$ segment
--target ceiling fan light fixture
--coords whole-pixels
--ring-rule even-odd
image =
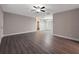
[[[37,12],[41,12],[40,9],[36,9]]]
[[[37,6],[39,5],[35,6],[34,4],[33,9],[35,10],[32,10],[38,13],[43,12],[45,12],[45,6]]]

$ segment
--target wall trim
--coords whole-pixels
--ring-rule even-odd
[[[79,39],[77,38],[66,36],[61,35],[57,34],[52,34],[55,36],[66,38],[72,40],[74,40],[79,41]]]
[[[22,32],[16,33],[8,34],[4,34],[3,37],[14,35],[18,34],[22,34],[27,33],[34,32],[36,31],[30,31],[26,32]]]

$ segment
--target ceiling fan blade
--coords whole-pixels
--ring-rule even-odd
[[[40,8],[42,9],[46,8],[44,7],[44,6]]]
[[[32,7],[36,8],[38,7],[34,6]]]
[[[45,10],[40,10],[43,12],[45,12]]]

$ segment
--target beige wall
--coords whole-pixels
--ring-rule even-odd
[[[24,33],[35,31],[35,19],[27,16],[23,16],[9,13],[4,13],[4,24],[3,28],[4,36],[7,35],[12,34],[26,32]]]
[[[0,42],[1,44],[1,39],[3,36],[3,13],[0,7]]]
[[[70,37],[74,38],[79,39],[79,9],[75,9],[73,10],[67,11],[54,14],[53,17],[54,15],[54,23],[53,21],[54,25],[53,23],[54,30],[54,34],[60,35],[68,37]]]

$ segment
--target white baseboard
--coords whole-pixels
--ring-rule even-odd
[[[17,33],[8,34],[4,34],[3,37],[8,36],[19,34],[29,33],[32,32],[37,32],[35,31],[29,31],[25,32],[21,32]],[[41,31],[43,31],[42,29]]]
[[[30,31],[28,32],[24,32],[16,33],[8,34],[4,34],[4,36],[2,37],[9,36],[19,34],[29,33],[32,32],[36,32],[34,31]]]
[[[79,39],[77,38],[66,36],[55,34],[52,35],[56,36],[66,38],[72,40],[74,40],[79,41]]]

